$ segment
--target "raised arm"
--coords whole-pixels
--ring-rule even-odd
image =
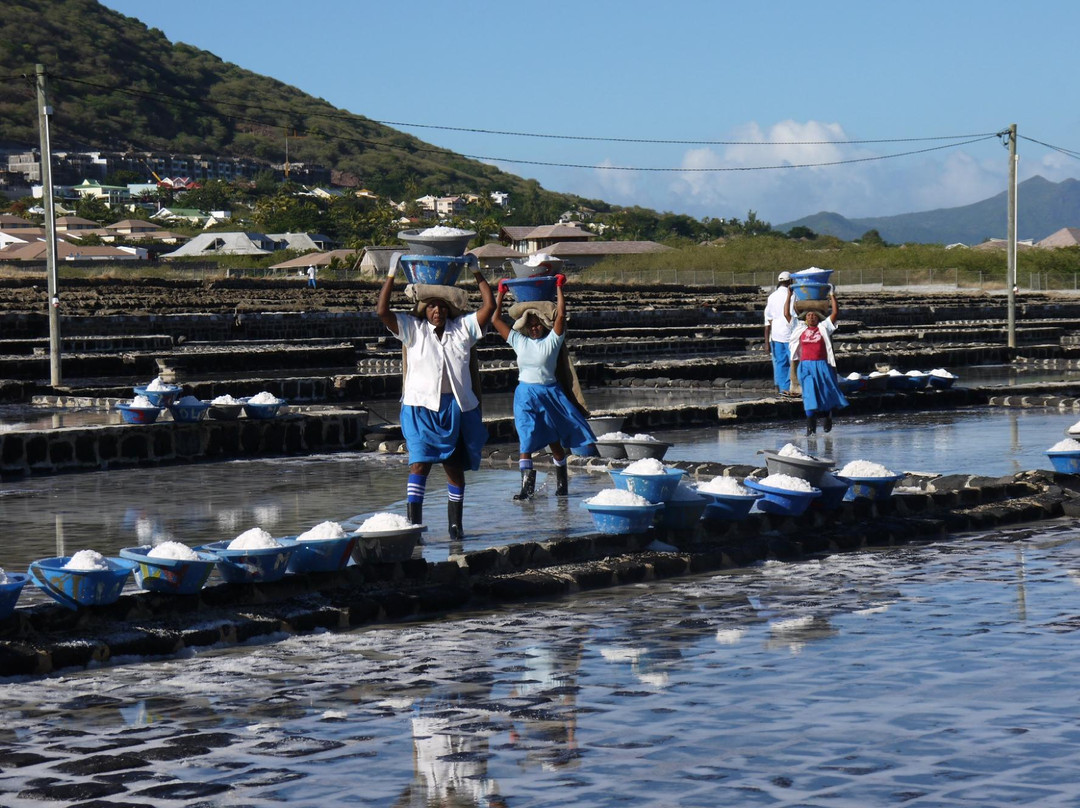
[[[481,295],[482,303],[480,309],[476,312],[477,321],[481,329],[485,328],[491,320],[496,308],[495,299],[490,286],[486,278],[478,268],[473,273]]]
[[[556,308],[553,326],[553,332],[561,337],[565,331],[566,315],[566,304],[563,289],[566,279],[564,275],[558,274],[556,277]]]
[[[835,326],[838,316],[838,305],[835,293],[831,288],[830,290],[831,312],[830,317],[831,321]]]
[[[503,303],[507,288],[505,284],[500,281],[496,298],[495,309],[492,319],[492,323],[495,329],[504,340],[508,340],[511,329],[503,317]]]
[[[786,320],[790,322],[792,318],[791,303],[792,295],[791,288],[789,285],[787,292],[787,297],[785,298],[784,309],[784,315]]]
[[[393,334],[398,335],[399,331],[396,315],[390,309],[390,301],[394,283],[394,277],[396,270],[396,264],[391,266],[386,279],[380,291],[376,309],[376,313],[381,321]]]

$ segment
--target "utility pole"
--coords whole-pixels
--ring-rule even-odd
[[[48,121],[49,115],[53,112],[47,100],[45,67],[41,64],[36,64],[36,81],[41,147],[41,173],[45,214],[48,308],[50,347],[50,381],[54,388],[62,383],[60,353],[59,309],[55,212],[51,166],[51,150]]]
[[[1008,347],[1013,350],[1016,346],[1015,319],[1015,295],[1017,279],[1017,166],[1017,125],[1013,124],[1008,128],[1009,146],[1009,182],[1007,227],[1008,231],[1007,274],[1006,278],[1008,301]]]

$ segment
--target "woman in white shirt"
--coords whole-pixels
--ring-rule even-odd
[[[494,297],[488,282],[479,270],[473,271],[483,302],[476,313],[463,314],[462,309],[468,299],[463,290],[453,287],[424,286],[413,312],[396,313],[389,310],[396,266],[388,274],[377,303],[377,314],[388,330],[400,339],[405,349],[406,371],[403,386],[400,421],[409,454],[410,472],[407,490],[407,516],[413,524],[422,524],[427,477],[434,462],[442,463],[447,478],[449,535],[452,542],[463,538],[462,523],[465,471],[479,468],[482,448],[487,439],[487,430],[483,423],[479,399],[474,389],[470,362],[472,347],[480,341],[495,309]]]

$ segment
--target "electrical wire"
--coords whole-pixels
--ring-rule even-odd
[[[1060,147],[1032,138],[1021,135],[1017,135],[1018,138],[1032,142],[1053,150],[1075,159],[1080,159],[1080,152]]]

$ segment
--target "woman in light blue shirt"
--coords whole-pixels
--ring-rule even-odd
[[[535,472],[532,461],[532,454],[546,445],[551,452],[555,468],[557,497],[568,494],[567,447],[580,447],[596,441],[582,408],[570,398],[557,377],[561,354],[568,364],[565,344],[566,303],[562,289],[566,276],[556,275],[556,301],[553,308],[550,303],[532,303],[511,327],[502,317],[502,306],[507,287],[500,283],[492,322],[495,328],[515,351],[519,370],[519,380],[514,399],[515,426],[519,437],[519,468],[521,472],[521,491],[512,498],[518,501],[528,500],[535,492]]]

